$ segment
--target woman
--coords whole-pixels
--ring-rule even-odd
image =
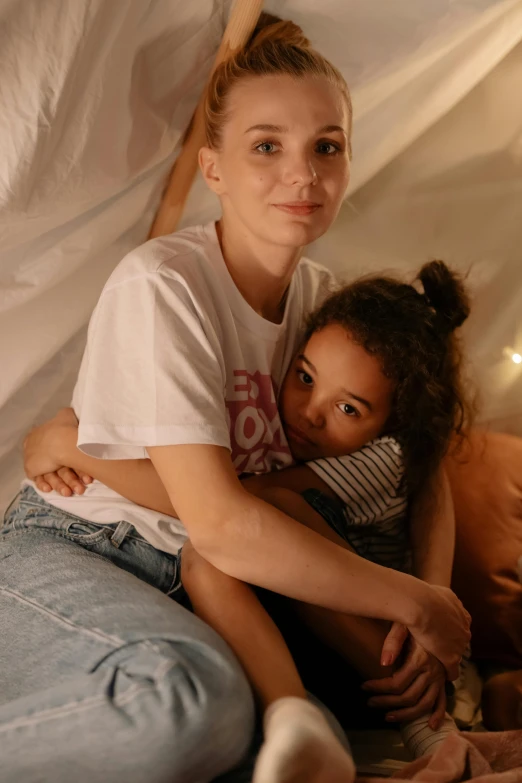
[[[165,638],[164,619],[171,629],[182,626],[186,678],[196,678],[190,710],[198,721],[179,736],[177,704],[185,704],[179,682],[169,682],[157,709],[175,744],[165,753],[165,734],[157,740],[153,756],[162,748],[157,764],[148,754],[149,780],[159,780],[170,752],[170,780],[207,780],[237,760],[251,730],[251,703],[244,690],[244,681],[216,640],[217,659],[201,654],[201,635],[210,649],[214,636],[172,602],[168,612],[163,601],[160,631],[150,619],[137,618],[131,602],[146,606],[158,596],[133,580],[133,599],[120,611],[130,579],[122,567],[157,586],[157,571],[178,574],[165,591],[174,596],[180,586],[177,552],[188,534],[196,550],[218,569],[237,578],[305,602],[348,613],[403,623],[419,643],[441,660],[452,677],[469,636],[467,617],[453,593],[364,561],[304,527],[245,490],[237,473],[266,471],[291,464],[290,451],[277,413],[276,391],[301,336],[302,318],[322,297],[331,280],[326,270],[301,257],[303,247],[325,233],[338,212],[349,178],[351,108],[344,79],[327,61],[311,49],[297,26],[265,17],[250,47],[216,72],[209,87],[206,113],[208,146],[200,151],[200,165],[207,184],[220,198],[223,216],[216,226],[196,227],[148,243],[126,257],[108,281],[93,316],[73,404],[79,422],[78,451],[73,428],[67,425],[39,429],[28,443],[27,466],[30,475],[51,474],[64,464],[98,478],[83,496],[39,495],[27,487],[5,538],[9,554],[17,546],[38,548],[45,539],[46,556],[37,565],[39,573],[49,568],[47,557],[56,557],[58,543],[41,527],[87,533],[85,538],[59,555],[63,572],[68,570],[75,595],[67,598],[67,610],[76,616],[96,606],[95,628],[100,621],[107,634],[134,640],[118,647],[109,666],[99,649],[92,655],[90,671],[118,672],[121,656],[132,672],[144,672],[139,646],[159,637],[162,641],[156,671],[179,672],[178,636]],[[224,738],[201,739],[226,698],[229,728],[240,735],[218,753],[215,748]],[[227,669],[228,681],[218,680],[219,688],[230,688],[236,699],[213,692],[214,680],[192,673],[190,661],[203,662],[208,675],[211,664]],[[97,746],[119,739],[116,764],[136,740],[135,734],[107,729],[97,739]],[[145,508],[162,494],[179,519]],[[76,596],[77,570],[80,564],[91,595]],[[11,589],[25,595],[19,586],[21,563],[14,558]],[[103,561],[84,552],[101,541]],[[52,668],[54,680],[64,672],[62,655]],[[141,779],[118,767],[119,780]],[[53,636],[46,651],[64,643]],[[55,574],[49,583],[56,606]],[[17,606],[12,625],[23,622]],[[343,761],[335,761],[333,773],[341,773]],[[50,486],[58,486],[56,476],[47,475]],[[21,664],[16,677],[22,681],[26,672]],[[33,688],[25,688],[32,709]],[[114,710],[105,719],[114,727]],[[64,621],[63,604],[56,612]]]

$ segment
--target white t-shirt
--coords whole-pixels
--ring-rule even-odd
[[[277,409],[278,390],[302,336],[305,316],[321,302],[334,283],[330,271],[307,259],[300,260],[289,288],[283,323],[275,324],[264,319],[251,308],[237,290],[224,261],[213,222],[150,241],[128,254],[109,277],[90,321],[87,343],[72,403],[79,420],[78,448],[99,459],[147,458],[146,447],[161,445],[212,444],[229,448],[236,472],[265,472],[293,464]],[[105,523],[128,520],[151,544],[166,551],[177,552],[187,535],[180,521],[133,503],[97,481],[87,487],[84,495],[65,498],[55,492],[41,494],[46,501],[84,519]]]
[[[344,517],[343,535],[359,555],[379,564],[397,570],[410,570],[410,547],[407,517],[407,492],[403,482],[404,470],[402,448],[395,438],[388,436],[381,436],[368,443],[360,449],[348,455],[337,458],[319,459],[307,464],[336,494],[343,505]]]

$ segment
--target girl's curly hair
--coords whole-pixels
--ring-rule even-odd
[[[465,321],[470,311],[469,300],[462,279],[441,261],[434,261],[423,266],[418,276],[425,293],[420,293],[412,286],[387,277],[366,278],[350,284],[328,297],[321,307],[308,318],[305,339],[332,323],[342,325],[357,343],[380,360],[383,373],[395,382],[392,412],[386,426],[386,433],[395,436],[402,446],[408,494],[415,494],[431,477],[447,451],[453,435],[461,436],[472,418],[473,406],[466,396],[461,375],[462,355],[455,329]]]

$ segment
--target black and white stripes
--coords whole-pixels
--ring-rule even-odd
[[[319,459],[308,464],[333,490],[345,506],[346,539],[362,557],[397,570],[406,570],[409,563],[409,540],[407,526],[407,499],[402,484],[404,470],[401,447],[393,437],[383,436],[372,441],[356,452],[341,457]]]

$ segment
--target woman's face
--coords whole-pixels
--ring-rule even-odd
[[[200,157],[203,172],[208,184],[220,196],[224,218],[248,235],[265,242],[288,247],[302,247],[317,239],[329,228],[337,214],[349,181],[350,166],[347,137],[349,122],[346,102],[340,90],[323,77],[307,77],[298,79],[279,75],[244,79],[233,88],[228,97],[227,116],[222,133],[222,145],[219,151],[203,149]]]
[[[379,360],[354,341],[341,325],[332,324],[313,334],[301,353],[296,357],[285,378],[280,397],[280,414],[290,448],[295,459],[305,461],[326,457],[343,456],[359,449],[382,433],[390,414],[394,383],[383,374]]]

